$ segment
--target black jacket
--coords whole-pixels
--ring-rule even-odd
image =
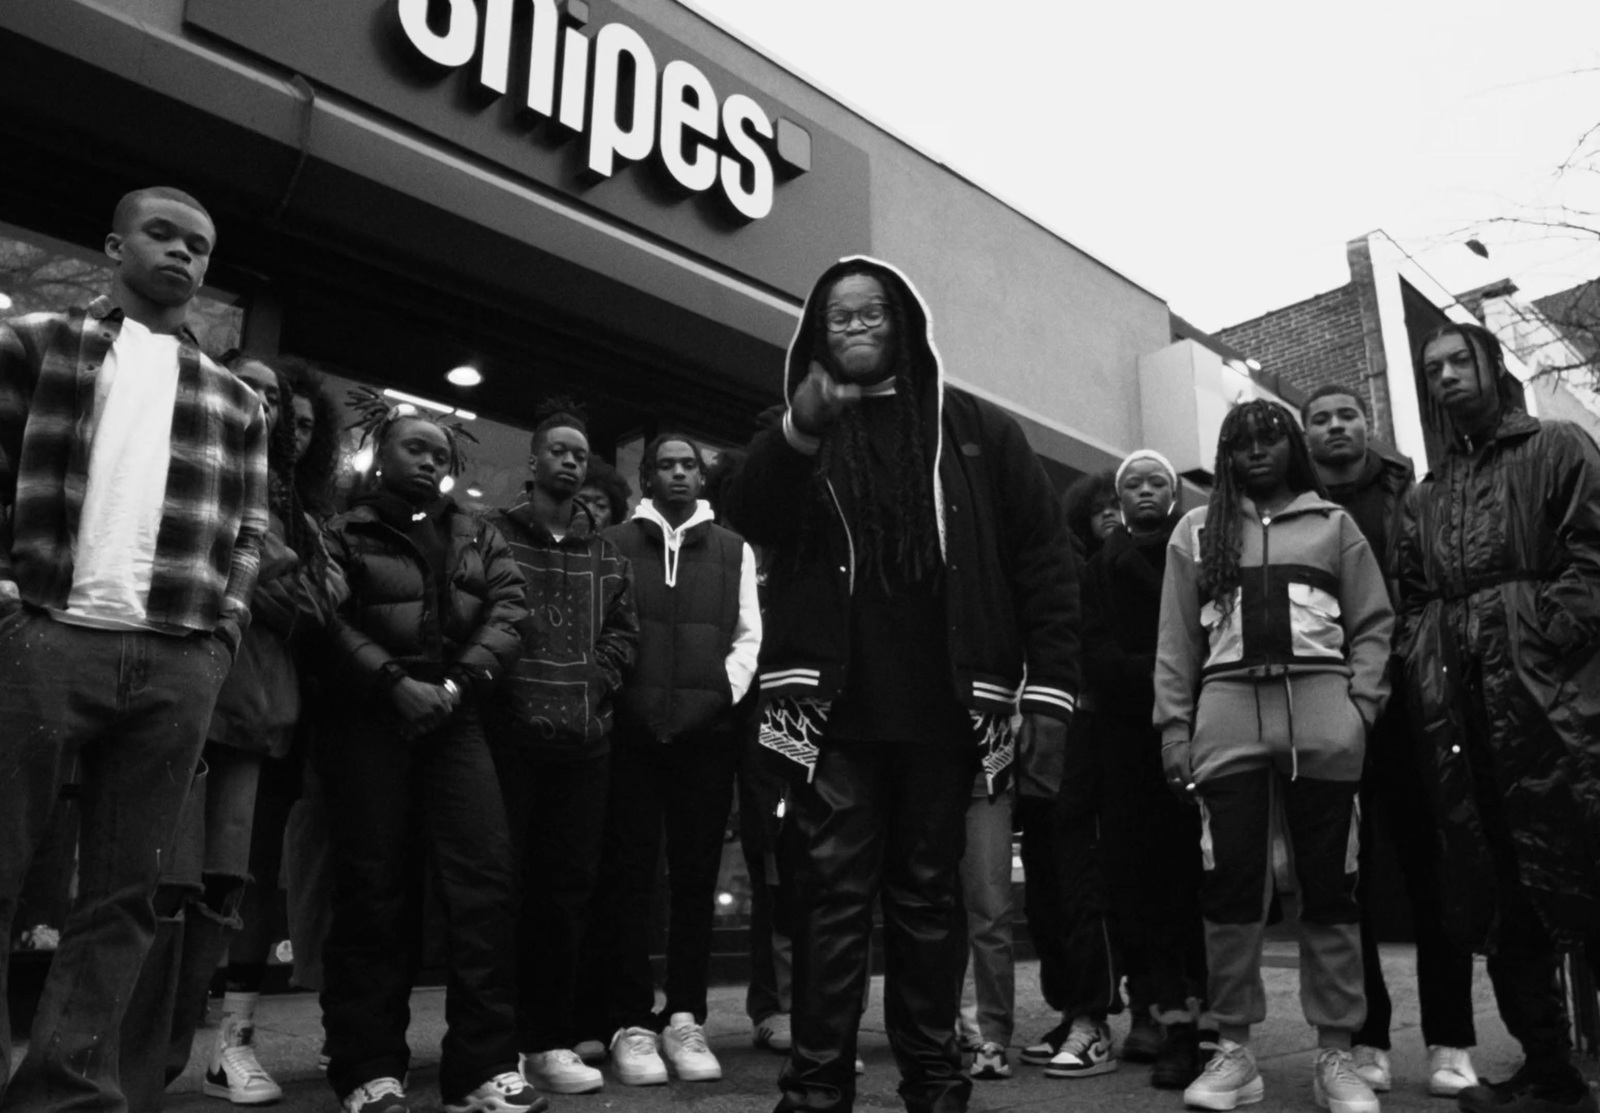
[[[446,498],[432,511],[445,541],[445,589],[442,593],[423,554],[409,537],[383,520],[372,502],[362,502],[330,521],[327,534],[330,554],[343,570],[350,592],[329,626],[335,655],[350,693],[374,701],[407,676],[438,683],[448,676],[462,686],[465,697],[480,696],[495,685],[516,661],[522,649],[516,626],[527,614],[523,601],[524,583],[504,538],[490,524],[477,520]]]
[[[598,756],[606,752],[613,721],[613,699],[636,652],[638,636],[629,562],[612,543],[591,531],[587,514],[574,514],[567,534],[558,541],[539,523],[526,501],[488,515],[490,523],[502,532],[525,583],[527,616],[518,623],[520,653],[502,690],[491,703],[487,718],[493,743],[530,746],[546,759],[569,760]]]
[[[1390,458],[1369,447],[1360,475],[1354,482],[1346,484],[1327,484],[1329,498],[1351,514],[1386,570],[1390,567],[1390,557],[1400,526],[1400,516],[1405,497],[1415,482],[1414,470],[1408,460]]]
[[[1600,929],[1600,451],[1584,431],[1565,422],[1535,420],[1522,407],[1520,385],[1502,376],[1503,417],[1493,434],[1476,444],[1456,435],[1439,465],[1419,483],[1407,502],[1394,555],[1401,609],[1398,649],[1404,660],[1408,706],[1441,826],[1446,923],[1476,950],[1493,949],[1498,907],[1493,856],[1484,836],[1466,744],[1465,716],[1484,716],[1494,784],[1481,789],[1502,797],[1521,882],[1557,943],[1571,944]],[[1482,673],[1481,695],[1474,695],[1463,682],[1469,671]]]
[[[921,401],[937,447],[935,489],[940,517],[952,682],[958,700],[982,719],[976,729],[989,732],[1018,707],[1069,721],[1077,701],[1079,600],[1075,566],[1056,493],[1017,422],[992,404],[946,384],[924,304],[908,280],[891,266],[868,260],[885,283],[897,286],[910,315],[904,340],[915,345],[914,365],[926,369]],[[782,406],[766,414],[766,426],[751,442],[747,458],[728,480],[721,509],[748,541],[771,548],[761,660],[762,695],[827,705],[841,692],[849,667],[850,611],[856,572],[852,532],[833,499],[819,516],[802,512],[818,495],[815,457],[793,446],[784,428]],[[840,273],[836,265],[819,278],[789,352],[784,395],[791,396],[807,374],[813,343],[813,306]],[[1009,742],[997,748],[991,738],[991,777],[1011,760]],[[826,537],[802,537],[804,523],[820,521]]]

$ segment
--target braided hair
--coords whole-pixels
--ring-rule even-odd
[[[827,485],[830,477],[842,478],[848,492],[857,557],[864,574],[876,575],[887,588],[891,565],[907,583],[937,578],[942,568],[933,482],[933,458],[924,399],[933,368],[917,366],[908,310],[900,285],[870,263],[852,262],[835,272],[829,288],[845,277],[859,275],[875,279],[883,289],[894,349],[892,372],[896,416],[892,442],[878,449],[889,466],[881,471],[875,464],[861,406],[848,407],[823,434],[814,476],[813,513],[831,514],[834,499]],[[806,307],[813,340],[812,358],[833,371],[823,318],[826,308],[826,290]],[[823,536],[819,529],[809,535]]]
[[[466,460],[461,445],[462,440],[477,444],[477,439],[460,420],[449,420],[448,415],[441,415],[406,402],[391,405],[380,392],[370,387],[358,387],[347,391],[348,402],[358,416],[347,428],[361,430],[360,447],[370,447],[376,455],[402,421],[414,421],[432,425],[443,433],[451,452],[449,475],[458,477],[465,468]]]
[[[1202,598],[1214,599],[1223,609],[1231,609],[1233,592],[1239,586],[1243,520],[1241,500],[1244,496],[1230,453],[1240,439],[1264,433],[1275,433],[1287,439],[1290,460],[1285,483],[1296,493],[1312,491],[1326,498],[1328,494],[1313,464],[1304,435],[1288,408],[1268,399],[1254,399],[1235,406],[1224,418],[1219,437],[1205,527],[1201,532],[1199,583]]]

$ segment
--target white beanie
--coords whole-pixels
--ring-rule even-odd
[[[1179,478],[1171,461],[1157,450],[1145,448],[1137,450],[1130,454],[1121,462],[1115,474],[1115,484],[1119,492],[1124,477],[1129,467],[1134,463],[1141,460],[1149,460],[1154,462],[1165,472],[1176,495],[1179,488]]]

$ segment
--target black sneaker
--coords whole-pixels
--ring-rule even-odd
[[[1600,1107],[1592,1091],[1577,1070],[1568,1065],[1562,1070],[1534,1071],[1525,1063],[1511,1078],[1499,1083],[1482,1084],[1465,1089],[1457,1095],[1458,1107],[1464,1113],[1600,1113]]]
[[[1162,1025],[1147,1013],[1134,1015],[1129,1032],[1120,1049],[1120,1058],[1128,1062],[1147,1063],[1154,1062],[1162,1047],[1164,1036]]]
[[[372,1080],[357,1087],[343,1098],[341,1105],[343,1113],[411,1113],[401,1081],[391,1076]]]
[[[1166,1090],[1183,1090],[1198,1077],[1202,1068],[1199,1032],[1193,1023],[1176,1023],[1167,1026],[1166,1035],[1155,1058],[1150,1080],[1153,1087]]]

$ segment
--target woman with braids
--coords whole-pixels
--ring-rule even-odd
[[[388,408],[374,391],[352,392],[376,458],[375,485],[328,525],[330,547],[352,591],[331,624],[341,705],[312,753],[328,802],[333,877],[331,930],[325,946],[322,1003],[329,1080],[347,1113],[402,1113],[410,1108],[405,1091],[409,1000],[420,952],[422,863],[426,861],[448,917],[449,975],[439,1086],[445,1110],[520,1113],[545,1106],[518,1073],[515,1004],[512,855],[506,815],[478,708],[522,651],[516,625],[526,617],[522,579],[503,536],[440,494],[440,480],[461,470],[460,440],[467,432],[408,406]]]
[[[792,1046],[781,1084],[780,1110],[841,1111],[853,1107],[855,1054],[874,898],[881,893],[888,969],[886,1016],[907,1109],[924,1113],[965,1110],[971,1092],[954,1033],[965,944],[956,877],[975,780],[989,797],[1007,790],[1013,758],[1058,757],[1076,700],[1078,595],[1073,558],[1055,492],[1017,423],[997,408],[946,383],[927,308],[906,277],[886,263],[854,256],[825,271],[810,296],[788,354],[785,399],[723,490],[723,508],[731,526],[770,552],[760,676],[764,702],[761,742],[792,762],[781,836],[796,864]]]
[[[1356,894],[1359,814],[1357,793],[1368,732],[1388,697],[1387,664],[1394,616],[1380,566],[1354,518],[1327,498],[1293,414],[1275,402],[1254,399],[1230,411],[1222,425],[1209,504],[1184,516],[1168,543],[1154,675],[1154,725],[1161,731],[1163,772],[1171,790],[1200,807],[1203,878],[1201,888],[1211,1009],[1219,1035],[1203,1073],[1184,1091],[1187,1105],[1220,1110],[1262,1100],[1263,1086],[1250,1045],[1251,1026],[1266,1018],[1259,961],[1281,837],[1286,837],[1300,894],[1301,997],[1306,1019],[1319,1030],[1312,1086],[1318,1104],[1339,1113],[1377,1113],[1378,1099],[1353,1069],[1350,1042],[1366,1016]]]
[[[265,357],[232,351],[219,360],[261,398],[269,432],[268,531],[262,545],[260,570],[251,597],[251,622],[216,700],[208,730],[201,776],[197,776],[173,862],[199,865],[198,888],[193,877],[165,876],[157,904],[166,920],[157,938],[162,945],[143,970],[123,1042],[123,1079],[131,1110],[159,1109],[165,1085],[185,1069],[212,980],[225,954],[230,955],[222,1020],[206,1060],[205,1093],[245,1105],[280,1099],[282,1090],[260,1065],[252,1045],[253,1023],[268,947],[260,902],[244,903],[251,890],[275,883],[283,815],[261,817],[257,810],[289,748],[301,708],[294,642],[323,628],[346,591],[340,570],[332,564],[315,523],[301,509],[293,483],[294,437],[285,417],[293,393]]]

